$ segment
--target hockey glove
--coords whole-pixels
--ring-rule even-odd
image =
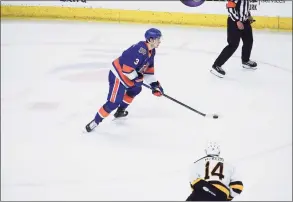
[[[143,83],[143,74],[139,72],[137,72],[138,76],[139,77],[137,77],[133,80],[134,82],[134,86],[139,87],[141,87]]]
[[[162,96],[164,93],[164,91],[162,87],[158,81],[156,82],[154,82],[150,84],[150,85],[152,89],[152,93],[156,96]]]

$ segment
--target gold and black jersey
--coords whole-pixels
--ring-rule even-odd
[[[227,201],[231,201],[233,199],[234,193],[232,193],[230,192],[235,192],[235,193],[240,194],[242,192],[243,188],[243,183],[241,181],[237,181],[231,182],[230,181],[229,188],[224,185],[224,184],[219,181],[208,181],[208,183],[214,186],[219,190],[224,193],[227,197]],[[192,191],[194,186],[194,185],[198,183],[200,181],[204,179],[199,178],[195,180],[190,184]]]

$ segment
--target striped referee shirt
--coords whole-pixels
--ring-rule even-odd
[[[226,5],[227,8],[229,13],[229,17],[234,21],[239,21],[243,22],[245,21],[251,16],[250,12],[249,8],[250,10],[249,4],[250,6],[250,0],[228,0],[228,1]]]

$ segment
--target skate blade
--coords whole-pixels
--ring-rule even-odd
[[[256,67],[251,67],[246,65],[242,65],[243,69],[248,70],[256,70],[258,68]]]
[[[84,127],[81,132],[83,133],[81,134],[88,134],[92,132],[93,132],[93,130],[89,132],[88,132]]]
[[[216,76],[220,78],[223,78],[225,76],[212,69],[209,71]]]
[[[83,134],[87,134],[91,133],[95,130],[97,126],[95,126],[92,130],[88,131],[87,131],[86,127],[84,127],[82,128],[82,132]]]

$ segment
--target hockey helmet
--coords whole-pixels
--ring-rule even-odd
[[[208,141],[207,147],[206,145],[205,151],[207,155],[219,155],[220,153],[220,147],[217,143],[217,142],[210,141],[209,143]]]
[[[149,41],[151,37],[153,39],[160,38],[162,35],[161,31],[155,28],[152,28],[148,29],[145,33],[145,38],[148,42]]]

